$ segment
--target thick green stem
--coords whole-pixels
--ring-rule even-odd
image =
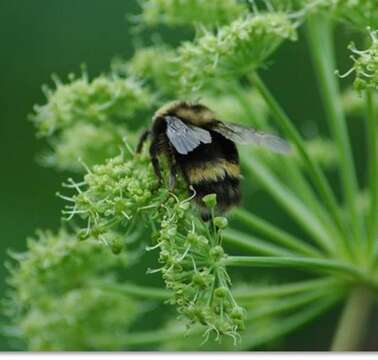
[[[378,119],[376,118],[375,109],[373,101],[373,95],[371,90],[367,90],[366,95],[368,127],[369,160],[369,167],[370,171],[369,176],[370,198],[370,202],[368,230],[368,242],[367,253],[371,254],[377,234],[378,216]]]
[[[344,226],[340,214],[336,198],[323,173],[317,164],[312,160],[307,151],[304,141],[294,126],[292,122],[280,106],[258,75],[255,73],[250,76],[251,81],[256,87],[263,97],[269,106],[272,113],[273,117],[289,139],[293,142],[304,161],[317,188],[339,229],[343,229]]]
[[[309,17],[307,24],[307,31],[309,43],[314,65],[318,79],[320,90],[331,131],[337,145],[340,161],[341,180],[344,194],[349,214],[349,221],[353,226],[353,233],[355,241],[361,241],[363,232],[362,219],[357,209],[356,196],[358,192],[358,187],[357,183],[353,157],[344,114],[335,73],[335,53],[333,44],[331,24],[327,16],[320,15]],[[351,248],[353,244],[345,244]]]
[[[362,342],[365,333],[367,329],[367,324],[369,319],[369,315],[373,304],[373,296],[368,288],[359,288],[352,289],[342,314],[331,349],[334,351],[354,351],[358,350]]]

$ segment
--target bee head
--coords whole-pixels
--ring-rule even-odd
[[[203,126],[214,121],[216,118],[215,114],[206,106],[198,103],[194,103],[183,101],[175,101],[167,104],[161,107],[155,114],[154,118],[161,118],[167,116],[175,116],[179,118],[183,121],[191,124],[197,126]]]

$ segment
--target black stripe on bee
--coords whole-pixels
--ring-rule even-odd
[[[201,199],[206,195],[215,193],[217,196],[217,211],[223,212],[234,206],[238,205],[241,200],[240,184],[240,180],[241,179],[227,175],[224,178],[217,181],[209,181],[203,180],[197,183],[191,184],[196,193],[196,201],[201,208],[202,217],[204,220],[208,220],[210,216],[209,211],[205,207]]]

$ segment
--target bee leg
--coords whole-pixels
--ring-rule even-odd
[[[169,166],[170,170],[169,181],[169,190],[172,191],[173,191],[176,185],[177,167],[177,165],[176,160],[174,156],[172,147],[170,146],[169,145],[168,158]]]
[[[172,191],[173,191],[176,185],[176,173],[177,175],[176,170],[174,166],[173,169],[172,167],[170,171],[169,182],[169,190]]]
[[[159,161],[158,156],[158,145],[156,142],[152,142],[149,150],[154,172],[158,179],[158,186],[160,186],[162,182],[162,178]]]
[[[139,139],[136,151],[138,153],[140,153],[145,142],[150,134],[150,129],[146,129],[141,135]]]

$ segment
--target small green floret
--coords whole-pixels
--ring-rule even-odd
[[[260,67],[270,54],[285,40],[296,40],[296,29],[285,13],[265,13],[235,20],[229,25],[220,28],[216,33],[207,31],[194,42],[186,42],[178,49],[179,55],[178,62],[181,66],[179,77],[183,89],[187,91],[195,91],[217,80],[242,76]]]
[[[209,209],[212,209],[216,207],[217,203],[217,198],[216,194],[208,194],[202,198],[202,200]]]
[[[223,217],[215,217],[213,221],[215,226],[219,229],[224,229],[228,226],[228,222],[227,218]]]

